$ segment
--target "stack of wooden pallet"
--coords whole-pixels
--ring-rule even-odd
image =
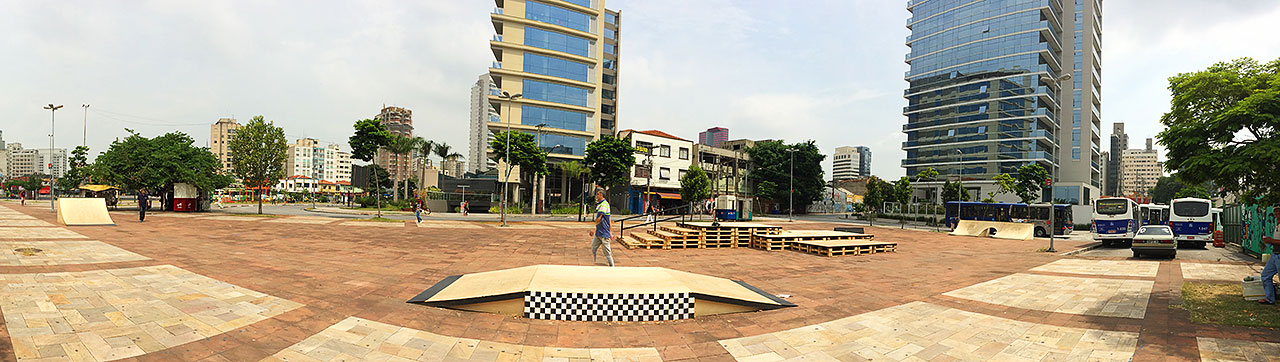
[[[769,251],[790,250],[825,256],[857,255],[896,251],[896,243],[873,241],[873,236],[868,234],[853,233],[838,231],[801,230],[799,231],[784,231],[780,233],[756,235],[753,239],[751,244],[753,248]]]
[[[621,239],[622,244],[629,249],[668,249],[691,248],[698,248],[702,247],[701,243],[702,237],[701,231],[697,230],[668,225],[664,226],[660,225],[657,229],[651,229],[643,231],[632,232],[626,237]]]

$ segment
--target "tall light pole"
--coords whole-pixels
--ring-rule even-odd
[[[56,179],[53,174],[53,170],[52,165],[54,157],[54,127],[56,110],[63,108],[63,105],[55,105],[51,103],[43,108],[51,111],[51,127],[49,136],[50,140],[49,152],[47,168],[50,176],[50,191],[51,211],[55,211],[54,201],[56,197],[56,192],[55,187],[56,183]]]
[[[506,214],[509,183],[509,175],[513,166],[510,158],[511,118],[510,112],[512,103],[517,99],[521,98],[523,95],[518,93],[513,95],[503,90],[498,97],[507,101],[507,114],[505,146],[505,157],[504,159],[507,164],[506,171],[504,175],[501,208],[501,215],[502,227],[507,227]]]
[[[790,222],[793,221],[794,205],[793,201],[794,199],[794,152],[797,150],[793,148],[789,148],[786,150],[790,156],[790,166],[789,197],[789,217],[788,221]]]
[[[89,104],[83,104],[82,106],[84,109],[84,120],[82,134],[82,147],[87,145],[86,141],[87,137],[87,111],[90,106]]]
[[[960,193],[958,201],[965,201],[964,198],[967,198],[967,191],[963,187],[962,180],[963,182],[964,167],[962,163],[962,157],[959,157],[957,165],[959,165],[959,174],[957,183]],[[960,149],[956,149],[956,153],[961,156],[963,156],[963,151]]]
[[[532,194],[533,202],[531,207],[532,211],[532,214],[536,215],[538,210],[539,202],[539,194],[544,191],[541,182],[541,175],[535,174],[533,183],[534,191]],[[542,145],[540,140],[541,138],[543,128],[548,125],[544,123],[541,123],[535,126],[537,135],[535,141],[535,145],[538,149],[542,153]]]
[[[1046,182],[1048,189],[1050,212],[1050,226],[1049,237],[1050,245],[1046,252],[1056,252],[1054,245],[1057,220],[1056,206],[1054,203],[1054,192],[1053,179],[1056,168],[1050,170],[1050,177]],[[1043,76],[1039,79],[1043,81],[1058,83],[1072,79],[1072,73],[1067,73],[1055,79]]]

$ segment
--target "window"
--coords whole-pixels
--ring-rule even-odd
[[[639,178],[649,178],[650,173],[649,172],[649,167],[645,165],[636,165],[635,170],[634,177]]]
[[[526,52],[524,55],[524,71],[530,73],[547,75],[585,82],[589,81],[590,77],[590,66],[587,64]]]
[[[607,74],[603,74],[602,80],[605,84],[616,85],[616,80],[615,76]]]
[[[590,92],[589,89],[551,83],[526,78],[523,82],[523,92],[524,98],[529,99],[551,102],[582,106],[587,106]]]
[[[602,105],[601,109],[601,113],[606,114],[614,114],[614,106],[612,105]]]
[[[589,56],[590,40],[586,39],[532,27],[525,27],[525,45],[582,56]]]
[[[659,151],[659,156],[669,158],[671,157],[671,150],[670,146],[666,145],[661,145]]]
[[[603,98],[611,100],[615,100],[616,99],[616,95],[615,91],[605,89],[607,90],[603,90],[602,94]]]
[[[617,16],[613,14],[605,12],[605,19],[606,23],[616,25],[618,21]]]
[[[689,149],[687,148],[682,147],[680,148],[679,149],[679,159],[685,160],[689,159]]]
[[[662,180],[670,180],[670,169],[665,167],[661,167],[663,168],[660,168],[659,178]]]
[[[591,8],[591,0],[561,0],[563,1],[574,4],[579,5],[583,7]]]
[[[531,126],[535,126],[539,124],[546,124],[551,127],[570,130],[585,131],[588,117],[586,113],[566,110],[555,109],[529,105],[522,105],[521,124]]]
[[[586,32],[590,32],[591,17],[587,14],[555,6],[544,4],[537,2],[526,2],[526,19],[562,26],[569,28]]]
[[[608,59],[604,59],[604,68],[614,70],[616,70],[616,61]]]
[[[612,44],[607,43],[604,45],[604,49],[607,54],[615,55],[617,54],[616,50],[616,46]]]
[[[678,180],[683,180],[685,177],[687,173],[687,170],[684,170],[682,169],[678,171]]]
[[[609,39],[617,39],[616,30],[610,29],[605,29],[605,37]]]

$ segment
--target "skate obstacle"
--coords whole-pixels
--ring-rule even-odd
[[[681,222],[674,225],[660,225],[654,230],[648,230],[641,232],[633,232],[621,239],[623,245],[630,249],[674,249],[697,248],[750,248],[768,251],[789,250],[824,256],[860,255],[895,251],[897,244],[892,242],[874,241],[874,235],[834,230],[783,230],[778,226],[768,224],[745,222]]]

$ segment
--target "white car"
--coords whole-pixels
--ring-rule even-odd
[[[1171,258],[1176,257],[1177,248],[1177,244],[1174,240],[1174,234],[1169,226],[1161,225],[1147,225],[1139,228],[1133,239],[1131,248],[1133,252],[1134,257],[1138,257],[1143,254],[1156,254],[1167,255]]]

